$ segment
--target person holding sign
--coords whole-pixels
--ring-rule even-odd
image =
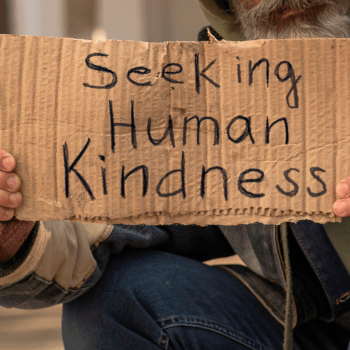
[[[21,203],[20,180],[15,171],[16,161],[13,156],[4,150],[0,150],[0,305],[27,309],[48,307],[63,302],[63,338],[66,349],[274,349],[346,349],[350,341],[350,261],[348,232],[350,228],[350,176],[335,187],[338,197],[333,208],[335,215],[345,218],[342,224],[321,225],[307,220],[281,226],[257,224],[230,226],[138,226],[87,224],[62,221],[23,222],[14,219],[14,211]],[[220,40],[241,40],[303,38],[350,38],[350,0],[199,0],[202,10],[212,24],[211,32]],[[208,260],[234,255],[236,264],[212,267],[202,263]],[[209,40],[206,28],[199,36],[201,40]],[[293,329],[293,339],[289,330],[289,324]],[[288,240],[283,232],[288,232]]]

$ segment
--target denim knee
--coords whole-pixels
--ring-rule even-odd
[[[64,340],[67,350],[75,348],[68,345],[79,341],[82,349],[129,349],[133,348],[152,349],[181,349],[184,344],[191,349],[189,342],[194,342],[198,348],[207,349],[207,345],[215,343],[217,349],[235,348],[239,349],[257,347],[263,344],[268,349],[279,349],[283,338],[283,329],[262,306],[242,283],[229,273],[216,267],[211,267],[191,259],[159,251],[141,250],[113,256],[103,276],[96,286],[82,296],[64,306]],[[267,336],[273,334],[272,339]]]

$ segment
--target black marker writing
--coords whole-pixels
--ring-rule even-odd
[[[106,180],[106,170],[102,165],[101,167],[102,177],[103,191],[104,195],[107,195],[108,194]],[[105,162],[105,157],[103,155],[99,155],[99,157],[101,160],[101,161]]]
[[[224,196],[226,201],[228,200],[228,192],[227,185],[228,179],[226,170],[221,167],[212,167],[207,170],[206,171],[204,166],[202,166],[201,188],[201,197],[204,198],[205,192],[205,187],[206,189],[205,182],[205,178],[208,173],[214,170],[218,170],[221,172],[223,179]]]
[[[227,128],[227,133],[229,140],[235,143],[239,143],[243,141],[249,136],[252,143],[253,144],[255,144],[255,142],[251,132],[251,118],[249,117],[247,118],[243,116],[236,116],[238,117],[234,117],[228,125]],[[245,121],[246,125],[246,127],[244,131],[241,135],[241,136],[235,139],[231,136],[231,128],[233,125],[237,120],[241,120]]]
[[[284,194],[286,196],[292,197],[296,196],[299,190],[299,188],[298,184],[289,177],[289,173],[293,170],[298,172],[299,174],[300,172],[298,169],[294,168],[290,168],[283,173],[286,180],[294,186],[294,188],[293,190],[288,192],[283,190],[279,185],[276,185],[276,187],[280,193]]]
[[[249,85],[252,85],[253,83],[253,74],[254,70],[258,67],[264,62],[266,63],[266,76],[267,88],[269,85],[269,72],[270,64],[268,59],[264,58],[261,58],[257,63],[256,62],[252,68],[252,62],[250,59],[249,64]]]
[[[141,66],[142,67],[137,67],[133,68],[128,71],[127,76],[128,80],[135,85],[140,86],[152,86],[151,82],[149,81],[145,83],[139,83],[134,80],[131,78],[131,74],[139,74],[143,75],[151,73],[151,70],[145,67]]]
[[[185,159],[184,152],[182,152],[181,169],[179,169],[173,170],[167,173],[159,182],[156,189],[157,194],[161,197],[169,197],[174,196],[180,193],[182,193],[184,199],[186,198],[185,181]],[[164,181],[170,176],[176,173],[180,173],[181,175],[181,187],[177,190],[173,192],[169,193],[165,193],[161,192],[161,188]]]
[[[214,126],[214,146],[219,144],[219,137],[220,135],[219,124],[217,120],[211,117],[207,117],[199,118],[199,117],[195,115],[189,119],[186,117],[184,118],[183,135],[183,145],[186,145],[187,139],[187,123],[194,119],[197,121],[197,145],[200,145],[200,129],[201,123],[205,120],[209,120],[213,122]]]
[[[88,55],[85,61],[87,66],[91,69],[94,70],[102,72],[107,72],[111,74],[112,76],[112,81],[111,83],[104,86],[95,86],[84,83],[82,84],[86,87],[98,89],[110,89],[114,87],[117,83],[118,82],[117,75],[116,73],[109,69],[105,67],[96,65],[91,62],[91,58],[96,56],[107,57],[109,56],[107,54],[97,53],[93,53],[89,55]]]
[[[196,90],[199,95],[200,91],[200,77],[203,77],[213,85],[218,88],[220,88],[220,85],[216,83],[205,74],[212,66],[216,61],[217,60],[214,60],[210,63],[207,66],[207,67],[200,72],[199,67],[199,53],[195,54],[195,64],[196,84]]]
[[[114,121],[113,104],[113,103],[110,99],[109,104],[110,115],[111,135],[111,148],[113,153],[115,153],[115,128],[116,126],[127,127],[131,128],[131,138],[132,144],[134,149],[137,149],[136,131],[136,127],[134,117],[134,100],[131,100],[131,124],[119,123],[115,123]]]
[[[326,193],[327,192],[327,188],[325,182],[315,173],[316,171],[323,172],[327,172],[323,169],[318,167],[311,167],[310,170],[310,172],[314,179],[315,179],[320,183],[321,183],[323,190],[317,193],[312,192],[310,188],[311,187],[307,187],[307,191],[310,196],[313,197],[318,197]]]
[[[302,76],[300,75],[296,80],[294,70],[290,62],[286,61],[282,61],[276,66],[275,73],[276,76],[280,82],[284,82],[290,79],[292,83],[291,89],[289,91],[286,97],[287,104],[289,108],[294,109],[299,107],[299,98],[298,93],[297,84]],[[287,65],[288,72],[286,76],[283,78],[280,77],[280,73],[279,72],[280,68],[283,64]],[[292,93],[293,93],[294,99],[294,104],[291,104],[289,100]]]
[[[121,185],[121,196],[126,199],[125,190],[125,183],[129,176],[135,173],[140,170],[142,170],[143,180],[143,189],[142,193],[143,197],[145,197],[147,193],[148,187],[149,178],[149,174],[147,166],[142,165],[133,169],[125,175],[125,167],[123,164],[122,168]]]
[[[95,198],[92,192],[90,187],[86,181],[83,177],[75,168],[75,167],[87,149],[90,143],[90,139],[89,137],[87,142],[82,150],[71,165],[69,167],[69,157],[68,146],[66,142],[63,146],[64,163],[65,171],[65,188],[66,198],[69,198],[69,175],[72,170],[77,176],[81,182],[83,186],[88,193],[91,199],[91,200],[95,200]]]
[[[238,189],[241,193],[247,197],[252,198],[260,198],[265,196],[265,194],[263,193],[258,193],[260,194],[250,192],[246,190],[243,186],[244,183],[259,183],[263,181],[264,176],[264,172],[259,169],[249,169],[247,170],[242,172],[239,177],[238,182]],[[252,179],[245,179],[245,176],[250,173],[254,173],[252,172],[256,172],[260,175],[258,178]]]
[[[162,78],[171,83],[177,84],[181,84],[185,83],[183,81],[179,81],[172,79],[166,75],[172,75],[179,74],[181,73],[183,69],[181,65],[176,63],[170,63],[165,66],[162,71]],[[178,68],[178,70],[176,71],[172,71],[166,69],[171,67],[173,66]]]
[[[288,123],[286,118],[281,118],[275,121],[270,125],[269,126],[269,121],[267,116],[266,125],[266,133],[265,138],[266,144],[269,144],[270,142],[270,131],[273,126],[279,122],[284,122],[285,126],[285,134],[286,132],[285,144],[288,144],[289,142],[289,136],[288,127]]]
[[[172,145],[175,149],[175,142],[174,138],[173,123],[172,118],[170,115],[168,121],[168,126],[166,129],[162,138],[157,140],[152,137],[151,134],[151,125],[152,121],[150,117],[148,120],[147,131],[149,139],[153,145],[158,145],[162,143],[165,138],[169,135]]]
[[[241,83],[241,66],[238,62],[237,67],[237,75],[238,83]],[[236,59],[238,60],[240,59],[237,55]]]

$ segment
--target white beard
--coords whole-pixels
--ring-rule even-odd
[[[309,22],[302,20],[295,21],[291,20],[279,29],[269,23],[271,13],[277,9],[281,9],[284,3],[283,0],[262,0],[259,4],[249,10],[243,8],[243,6],[234,6],[238,21],[241,23],[246,40],[269,39],[306,38],[350,38],[350,20],[348,12],[350,8],[350,0],[344,0],[335,1],[331,0],[289,0],[288,5],[292,8],[297,9],[301,9],[309,7],[313,5],[327,5],[326,9],[316,15],[314,20]],[[237,0],[231,0],[234,4]]]

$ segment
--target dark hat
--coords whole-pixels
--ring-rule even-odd
[[[214,0],[218,6],[222,9],[226,11],[230,11],[229,0]]]

